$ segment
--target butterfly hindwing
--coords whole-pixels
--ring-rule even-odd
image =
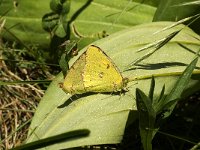
[[[74,94],[80,94],[85,92],[84,86],[83,83],[83,72],[85,65],[86,60],[85,62],[86,55],[84,52],[70,68],[65,78],[63,85],[63,90],[67,92],[67,93]]]

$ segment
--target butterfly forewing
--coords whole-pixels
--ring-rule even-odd
[[[83,80],[86,91],[99,92],[112,92],[117,91],[122,89],[122,77],[120,73],[117,68],[109,57],[99,48],[95,46],[90,46],[87,51],[86,54],[86,64],[84,70],[84,76]]]

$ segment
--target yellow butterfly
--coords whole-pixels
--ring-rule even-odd
[[[114,92],[121,91],[127,84],[127,79],[125,80],[122,76],[118,69],[112,61],[99,47],[92,45],[88,47],[88,48],[74,63],[69,70],[65,78],[63,85],[63,90],[68,93],[73,94],[82,94],[88,92],[101,92],[99,93],[108,92]]]

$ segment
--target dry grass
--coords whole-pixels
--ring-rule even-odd
[[[0,149],[8,149],[16,146],[19,145],[26,139],[31,119],[39,102],[40,98],[43,96],[44,92],[40,88],[38,85],[33,85],[25,84],[23,85],[16,84],[12,85],[0,86],[0,96],[1,94],[0,101],[0,136],[1,138]],[[18,76],[19,72],[16,74],[10,71],[4,61],[1,61],[0,64],[0,81],[16,81],[23,80]]]
[[[10,84],[4,85],[0,84],[0,149],[9,149],[19,145],[24,142],[27,136],[28,130],[29,125],[32,118],[39,102],[44,93],[45,88],[46,89],[45,84],[39,86],[38,84],[32,84]],[[50,73],[50,69],[47,65],[24,63],[29,61],[24,61],[27,54],[18,50],[14,50],[16,49],[4,44],[0,38],[0,81],[21,81],[25,80],[29,81],[34,80],[39,80],[43,81],[43,80],[52,78],[52,76]]]

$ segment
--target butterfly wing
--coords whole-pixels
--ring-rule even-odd
[[[109,57],[99,48],[95,46],[90,46],[86,52],[86,62],[84,70],[83,77],[84,86],[86,91],[95,92],[111,92],[120,91],[123,87],[123,79],[120,73],[117,68]]]
[[[80,94],[85,93],[85,91],[83,81],[83,72],[86,62],[85,57],[86,59],[86,52],[82,54],[75,62],[70,68],[65,78],[63,85],[63,90],[68,93],[73,94]]]

